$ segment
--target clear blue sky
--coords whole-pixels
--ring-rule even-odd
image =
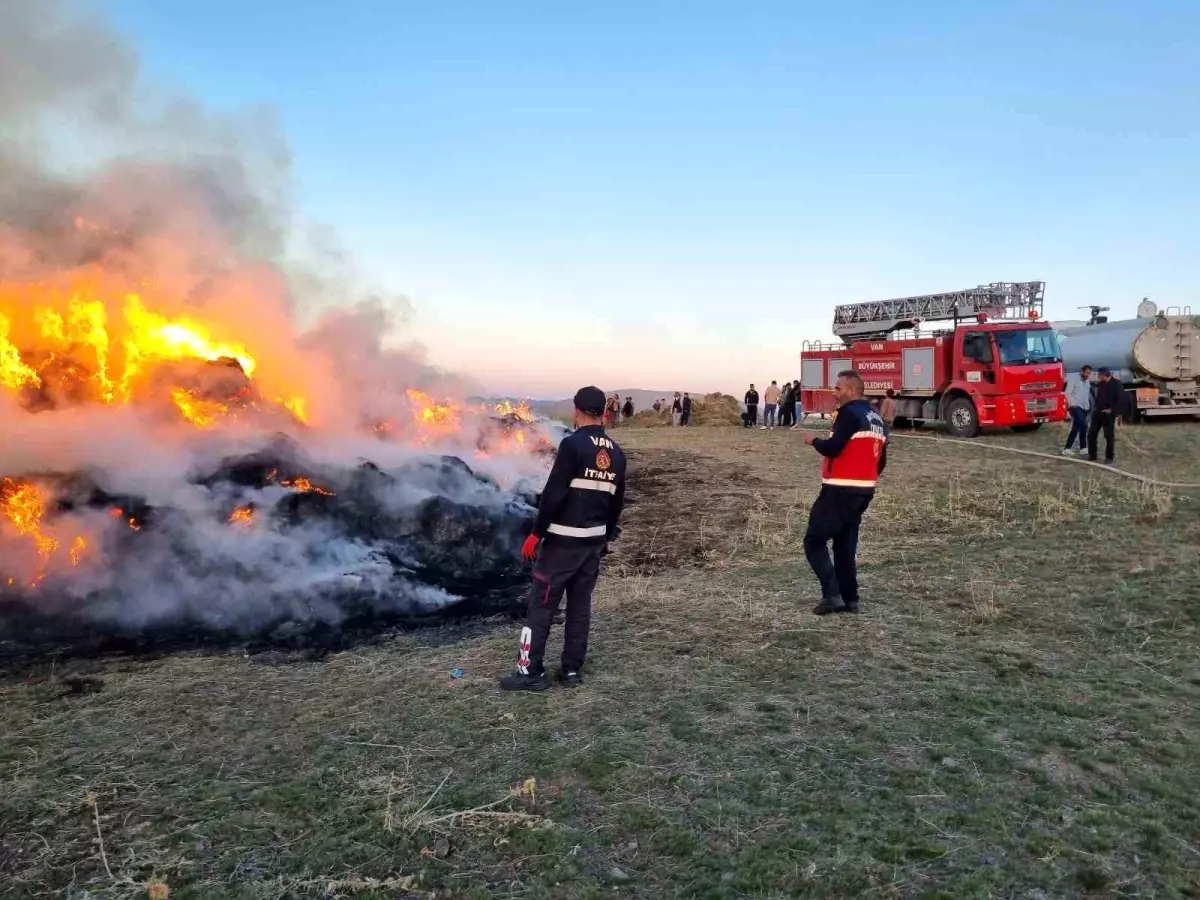
[[[469,372],[500,391],[562,396],[578,385],[739,391],[747,383],[794,378],[801,339],[826,336],[832,304],[968,286],[992,280],[1046,280],[1049,315],[1074,318],[1076,305],[1099,301],[1129,315],[1141,297],[1200,310],[1200,11],[1195,0],[1172,2],[790,2],[566,3],[220,0],[92,0],[139,47],[148,77],[188,90],[218,109],[264,102],[277,106],[293,147],[300,213],[332,225],[374,280],[412,297],[417,313],[412,327],[437,363]]]

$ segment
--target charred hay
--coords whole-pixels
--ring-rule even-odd
[[[115,523],[103,541],[115,579],[84,588],[55,572],[36,585],[0,585],[0,667],[43,656],[86,656],[115,650],[149,652],[172,649],[228,646],[334,648],[359,641],[383,628],[451,620],[459,617],[508,611],[525,586],[528,570],[517,551],[532,522],[538,496],[526,486],[507,491],[454,456],[423,456],[386,470],[365,459],[355,467],[322,466],[309,461],[291,439],[280,436],[255,452],[227,459],[189,479],[218,515],[198,526],[196,511],[111,493],[85,473],[37,476],[53,497],[53,513],[103,513]],[[250,508],[248,524],[224,521],[232,510]]]

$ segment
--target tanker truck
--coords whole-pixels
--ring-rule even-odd
[[[1108,369],[1125,385],[1127,400],[1125,415],[1128,420],[1137,421],[1144,417],[1191,416],[1200,419],[1200,316],[1193,316],[1189,307],[1168,309],[1161,313],[1152,301],[1144,299],[1139,306],[1137,318],[1112,322],[1102,315],[1106,308],[1093,306],[1087,323],[1069,322],[1054,323],[1067,373],[1077,373],[1082,365]]]

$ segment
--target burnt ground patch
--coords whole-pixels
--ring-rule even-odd
[[[726,459],[685,450],[667,449],[630,450],[626,505],[622,518],[622,538],[613,544],[609,560],[609,569],[620,575],[650,574],[659,570],[686,567],[721,567],[727,562],[727,550],[739,542],[733,538],[755,528],[757,515],[771,489],[761,477],[733,465]]]

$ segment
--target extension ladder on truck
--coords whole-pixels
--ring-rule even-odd
[[[912,328],[921,322],[966,318],[985,313],[994,318],[1024,318],[1037,311],[1043,299],[1044,282],[998,282],[964,290],[869,302],[837,305],[834,310],[833,331],[848,345],[856,340],[878,339],[898,330]]]

